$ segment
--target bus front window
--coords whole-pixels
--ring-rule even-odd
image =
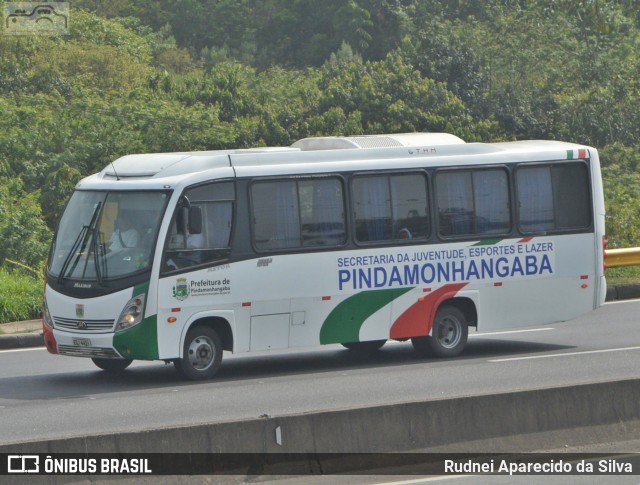
[[[156,191],[137,192],[121,191],[76,191],[71,198],[59,224],[53,243],[48,271],[49,275],[60,283],[66,280],[104,283],[149,270],[152,262],[154,245],[160,223],[168,198],[168,193]]]

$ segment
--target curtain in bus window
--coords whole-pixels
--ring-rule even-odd
[[[359,241],[377,241],[390,239],[391,220],[390,205],[390,195],[387,177],[357,177],[353,183],[355,216],[356,224],[356,236]]]
[[[341,182],[336,179],[319,179],[317,180],[300,181],[298,185],[300,205],[300,211],[302,230],[303,246],[333,246],[345,243],[344,202]]]
[[[393,237],[396,239],[410,239],[423,238],[427,236],[429,229],[427,209],[426,181],[423,174],[416,173],[411,175],[393,176],[390,178],[393,224]]]
[[[227,248],[229,245],[231,229],[232,213],[232,203],[228,201],[223,202],[216,202],[208,205],[207,210],[207,219],[206,236],[207,246],[211,248]]]
[[[261,182],[253,185],[252,190],[253,215],[255,244],[258,249],[268,250],[300,246],[300,238],[297,195],[296,185],[294,181],[283,181],[281,182]]]
[[[521,230],[527,232],[540,232],[554,229],[555,225],[551,178],[551,170],[549,166],[542,167],[520,168],[517,172],[516,176],[518,197],[519,215],[519,222]]]
[[[436,177],[437,191],[439,226],[440,234],[445,236],[470,234],[473,233],[473,222],[474,212],[472,192],[472,181],[470,172],[448,172],[438,173]]]
[[[276,199],[277,203],[276,214],[276,236],[272,247],[287,248],[296,247],[300,246],[300,234],[297,191],[295,182],[278,182],[276,185]]]
[[[507,175],[505,171],[501,170],[479,170],[472,172],[473,182],[473,189],[475,205],[476,233],[483,234],[496,234],[508,232],[510,228],[509,197]]]

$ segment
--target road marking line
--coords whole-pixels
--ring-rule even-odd
[[[38,350],[44,350],[44,347],[34,347],[30,348],[11,349],[7,350],[0,350],[0,353],[19,352],[29,351]]]
[[[555,330],[555,328],[547,327],[531,329],[518,330],[506,331],[491,332],[485,333],[469,334],[468,336],[469,338],[474,337],[481,337],[498,335],[518,333],[536,332],[540,331]]]
[[[442,476],[428,477],[416,479],[400,481],[384,482],[377,483],[377,485],[409,485],[423,483],[453,479],[468,478],[472,478],[478,476],[474,474],[475,475],[452,475]]]
[[[538,359],[559,357],[603,353],[623,351],[634,350],[639,350],[640,346],[634,346],[636,347],[631,347],[611,349],[606,349],[587,351],[575,352],[552,354],[521,357],[498,359],[492,359],[488,362],[504,362],[524,360]]]

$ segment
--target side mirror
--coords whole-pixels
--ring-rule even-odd
[[[188,229],[190,234],[202,234],[202,211],[201,207],[197,206],[193,206],[189,208],[188,219]]]

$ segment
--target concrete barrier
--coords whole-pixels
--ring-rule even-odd
[[[134,432],[76,437],[6,445],[0,446],[0,453],[297,453],[317,454],[328,453],[370,453],[455,450],[460,452],[471,451],[472,444],[480,444],[475,451],[494,452],[534,451],[541,443],[530,438],[551,433],[553,443],[580,445],[582,441],[597,442],[638,439],[640,435],[640,379],[626,380],[448,399],[423,401],[272,417]],[[514,448],[508,439],[527,444],[529,450]]]
[[[42,333],[25,333],[27,334],[5,335],[0,336],[0,350],[5,350],[19,348],[42,347],[44,346],[44,338]]]

